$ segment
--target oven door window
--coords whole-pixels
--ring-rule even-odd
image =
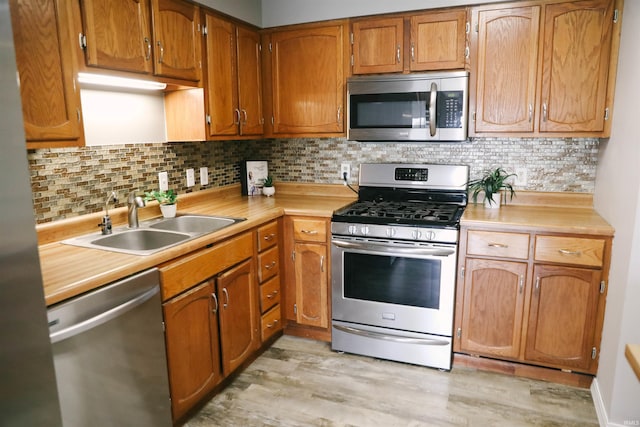
[[[429,97],[429,92],[411,92],[405,93],[364,94],[358,95],[353,93],[350,97],[350,129],[385,128],[424,128],[429,127],[429,111],[428,107]]]
[[[440,301],[441,273],[441,261],[437,259],[428,259],[344,252],[344,297],[355,299],[435,309],[439,309]]]

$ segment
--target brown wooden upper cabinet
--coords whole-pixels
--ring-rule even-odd
[[[88,67],[159,76],[190,82],[199,82],[202,76],[201,63],[201,31],[199,7],[192,3],[180,0],[80,0],[81,24],[79,39],[85,53],[85,60]]]
[[[210,13],[204,13],[205,29],[206,79],[205,85],[207,114],[208,136],[214,139],[218,137],[262,135],[264,119],[262,109],[261,50],[259,33],[255,30],[238,25]]]
[[[466,28],[466,9],[449,9],[442,11],[427,12],[416,15],[358,19],[352,23],[352,69],[354,74],[385,73],[465,68]]]
[[[481,6],[472,9],[470,115],[470,135],[506,134],[517,136],[559,136],[566,135],[592,137],[608,137],[610,130],[610,112],[612,105],[617,61],[621,4],[616,0],[588,0],[573,2],[528,2],[525,7],[520,3]]]
[[[75,79],[76,68],[71,33],[71,12],[68,1],[58,0],[45,0],[37,2],[29,2],[10,0],[10,8],[22,105],[23,117],[27,148],[82,146],[84,142],[80,95]]]
[[[265,128],[265,136],[344,136],[344,110],[345,92],[344,88],[347,62],[345,33],[346,26],[344,21],[296,26],[265,33],[263,44],[265,71],[265,112],[268,119]]]

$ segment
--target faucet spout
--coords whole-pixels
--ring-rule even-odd
[[[136,194],[136,189],[135,191],[130,192],[127,199],[128,209],[128,224],[129,228],[139,228],[138,213],[137,209],[146,206],[145,200],[141,196]]]
[[[118,202],[116,193],[113,190],[108,197],[105,202],[105,214],[102,219],[102,222],[98,225],[101,229],[103,235],[112,234],[112,224],[108,209],[109,202],[113,201],[114,204]]]

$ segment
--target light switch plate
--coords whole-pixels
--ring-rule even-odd
[[[167,191],[168,189],[168,173],[166,172],[159,172],[158,174],[159,190],[162,191]]]
[[[209,183],[208,174],[208,168],[206,167],[201,167],[200,170],[200,181],[201,185],[206,185]]]
[[[186,179],[187,187],[191,187],[195,185],[195,178],[194,169],[192,168],[190,168],[186,170]]]

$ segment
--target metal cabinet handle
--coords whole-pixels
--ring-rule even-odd
[[[316,230],[306,230],[302,229],[301,232],[302,233],[312,235],[317,235],[318,233],[318,231]]]
[[[338,105],[337,114],[337,123],[339,124],[341,120],[341,108],[343,107],[339,106]]]
[[[434,81],[431,84],[430,92],[429,115],[429,119],[430,135],[433,137],[436,133],[436,109],[437,89],[437,85]]]
[[[276,234],[272,233],[271,234],[264,236],[264,240],[266,241],[270,241],[274,239]]]
[[[543,116],[543,121],[546,122],[547,120],[547,106],[546,102],[542,104]]]
[[[520,275],[519,286],[519,293],[521,294],[523,293],[524,285],[524,276],[522,275]]]
[[[540,286],[540,277],[538,277],[536,278],[535,287],[535,291],[538,292],[539,292]]]
[[[215,293],[212,293],[211,295],[215,303],[215,307],[216,308],[212,309],[212,313],[216,314],[219,308],[218,301],[217,297]]]
[[[278,291],[276,290],[270,293],[266,296],[268,298],[266,299],[271,299],[275,297],[278,293]]]
[[[573,251],[566,249],[559,249],[558,252],[564,255],[573,255],[577,256],[581,255],[581,251]]]
[[[468,59],[470,56],[470,49],[468,45],[466,45],[465,48],[464,55],[465,59]]]
[[[277,263],[275,262],[277,261],[272,261],[271,263],[264,266],[265,269],[270,270],[275,267]]]
[[[238,108],[234,109],[234,125],[239,125],[240,123],[241,118],[241,114]]]
[[[410,53],[411,57],[411,61],[414,62],[415,62],[415,45],[413,41],[411,44],[411,51]]]
[[[244,119],[242,123],[244,125],[246,125],[248,120],[247,110],[243,109],[241,110],[243,115]]]
[[[320,266],[321,272],[324,272],[324,257],[325,259],[324,254],[322,257],[321,255],[320,262]]]
[[[158,60],[159,63],[163,63],[164,53],[164,49],[163,45],[161,41],[158,41],[157,44],[158,48],[159,46],[160,54]]]
[[[509,246],[505,244],[497,243],[488,243],[489,248],[490,247],[497,248],[508,248]]]
[[[528,109],[528,121],[531,122],[532,122],[533,114],[533,108],[532,104],[529,104]]]
[[[401,59],[401,49],[399,44],[397,47],[396,53],[396,57],[397,63],[400,63]]]
[[[147,52],[145,58],[146,60],[150,60],[151,56],[151,50],[152,48],[150,39],[148,37],[144,37],[144,43],[145,43],[147,48]]]
[[[223,304],[223,308],[225,308],[226,309],[229,303],[229,297],[228,292],[226,288],[223,288],[222,291],[225,296],[225,301],[227,301]]]
[[[279,322],[276,318],[273,323],[269,323],[267,324],[267,328],[271,329],[271,328],[275,327],[278,323]]]

